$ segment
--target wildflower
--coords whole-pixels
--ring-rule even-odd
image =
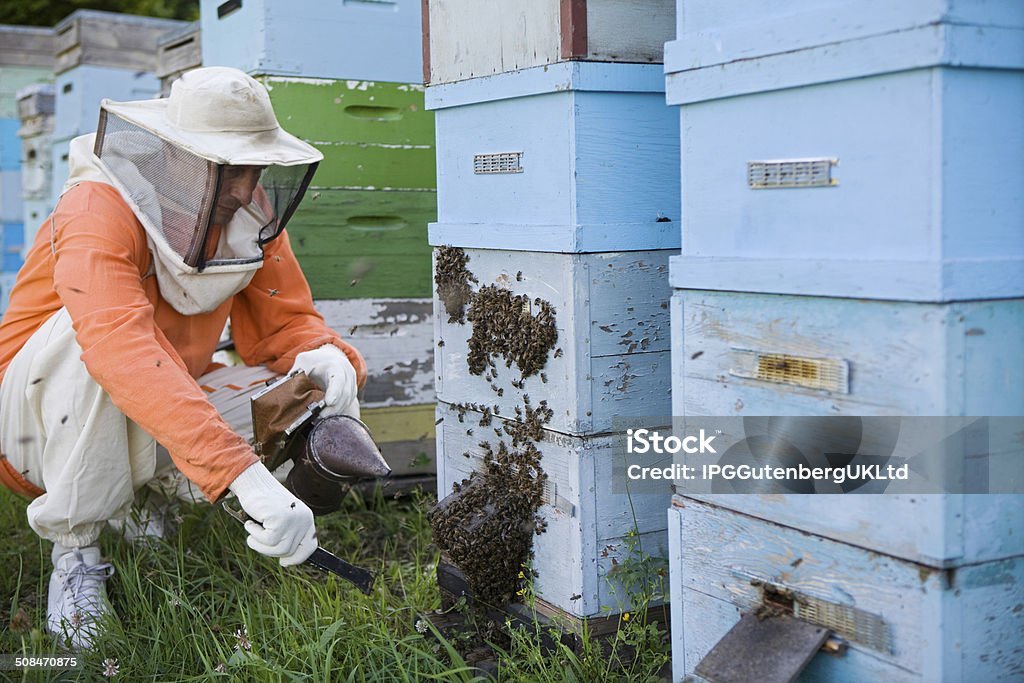
[[[247,637],[247,631],[245,626],[235,631],[235,635],[238,642],[235,647],[236,650],[240,650],[251,651],[252,646]]]
[[[426,621],[422,619],[418,619],[415,624],[415,628],[417,632],[423,634],[428,631],[428,625]]]
[[[226,666],[224,662],[220,662],[214,669],[214,672],[221,673],[225,673],[226,671]]]
[[[520,571],[518,574],[518,578],[520,579],[524,579],[525,577],[525,575],[523,571]]]
[[[631,615],[629,612],[625,612],[622,616],[623,621],[627,622],[631,620]]]
[[[517,595],[522,596],[525,594],[525,589],[521,589],[516,592]]]
[[[117,675],[119,671],[119,665],[117,659],[108,658],[103,661],[103,664],[105,668],[103,672],[103,676],[108,677],[113,677]]]

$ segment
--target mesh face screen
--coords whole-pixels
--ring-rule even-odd
[[[151,225],[156,226],[171,249],[187,262],[194,259],[188,257],[201,251],[209,210],[209,187],[212,175],[210,162],[181,149],[118,117],[107,113],[97,154],[124,187],[140,210],[147,216]]]
[[[269,203],[273,218],[263,229],[260,234],[260,243],[266,243],[278,236],[293,213],[305,191],[316,165],[268,166],[261,175],[260,183]]]

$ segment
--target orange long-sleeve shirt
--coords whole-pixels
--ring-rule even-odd
[[[344,351],[355,367],[360,387],[365,382],[366,366],[360,354],[326,326],[321,315],[314,309],[310,290],[284,233],[265,247],[265,263],[246,288],[210,313],[188,316],[180,314],[161,298],[143,227],[115,189],[103,183],[83,182],[64,193],[52,218],[45,220],[18,276],[0,326],[0,381],[15,354],[41,325],[62,306],[68,309],[88,373],[105,389],[116,406],[167,449],[176,466],[212,501],[221,497],[234,478],[257,459],[249,444],[230,429],[207,399],[196,380],[208,367],[229,313],[236,350],[247,365],[262,364],[279,373],[287,372],[298,353],[332,342]]]

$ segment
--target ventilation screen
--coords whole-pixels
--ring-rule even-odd
[[[838,181],[832,177],[832,167],[838,164],[838,159],[821,158],[819,159],[802,159],[747,162],[747,178],[749,187],[753,189],[774,189],[812,187],[828,187],[837,185]]]
[[[858,643],[881,652],[890,652],[889,626],[878,616],[850,606],[827,602],[801,594],[794,604],[793,613],[795,617],[824,627],[852,642]]]
[[[523,173],[522,160],[522,152],[508,152],[506,153],[480,154],[474,155],[474,174],[502,174]]]
[[[785,384],[840,393],[849,393],[849,370],[847,361],[838,359],[809,358],[777,353],[764,353],[740,349],[732,349],[732,366],[730,375],[778,384]]]

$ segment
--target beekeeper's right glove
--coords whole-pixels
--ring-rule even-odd
[[[297,498],[278,482],[261,462],[256,462],[238,475],[228,487],[237,497],[242,508],[252,519],[244,524],[249,534],[247,541],[249,547],[264,555],[278,558],[282,567],[303,563],[318,546],[313,515],[307,505]]]

